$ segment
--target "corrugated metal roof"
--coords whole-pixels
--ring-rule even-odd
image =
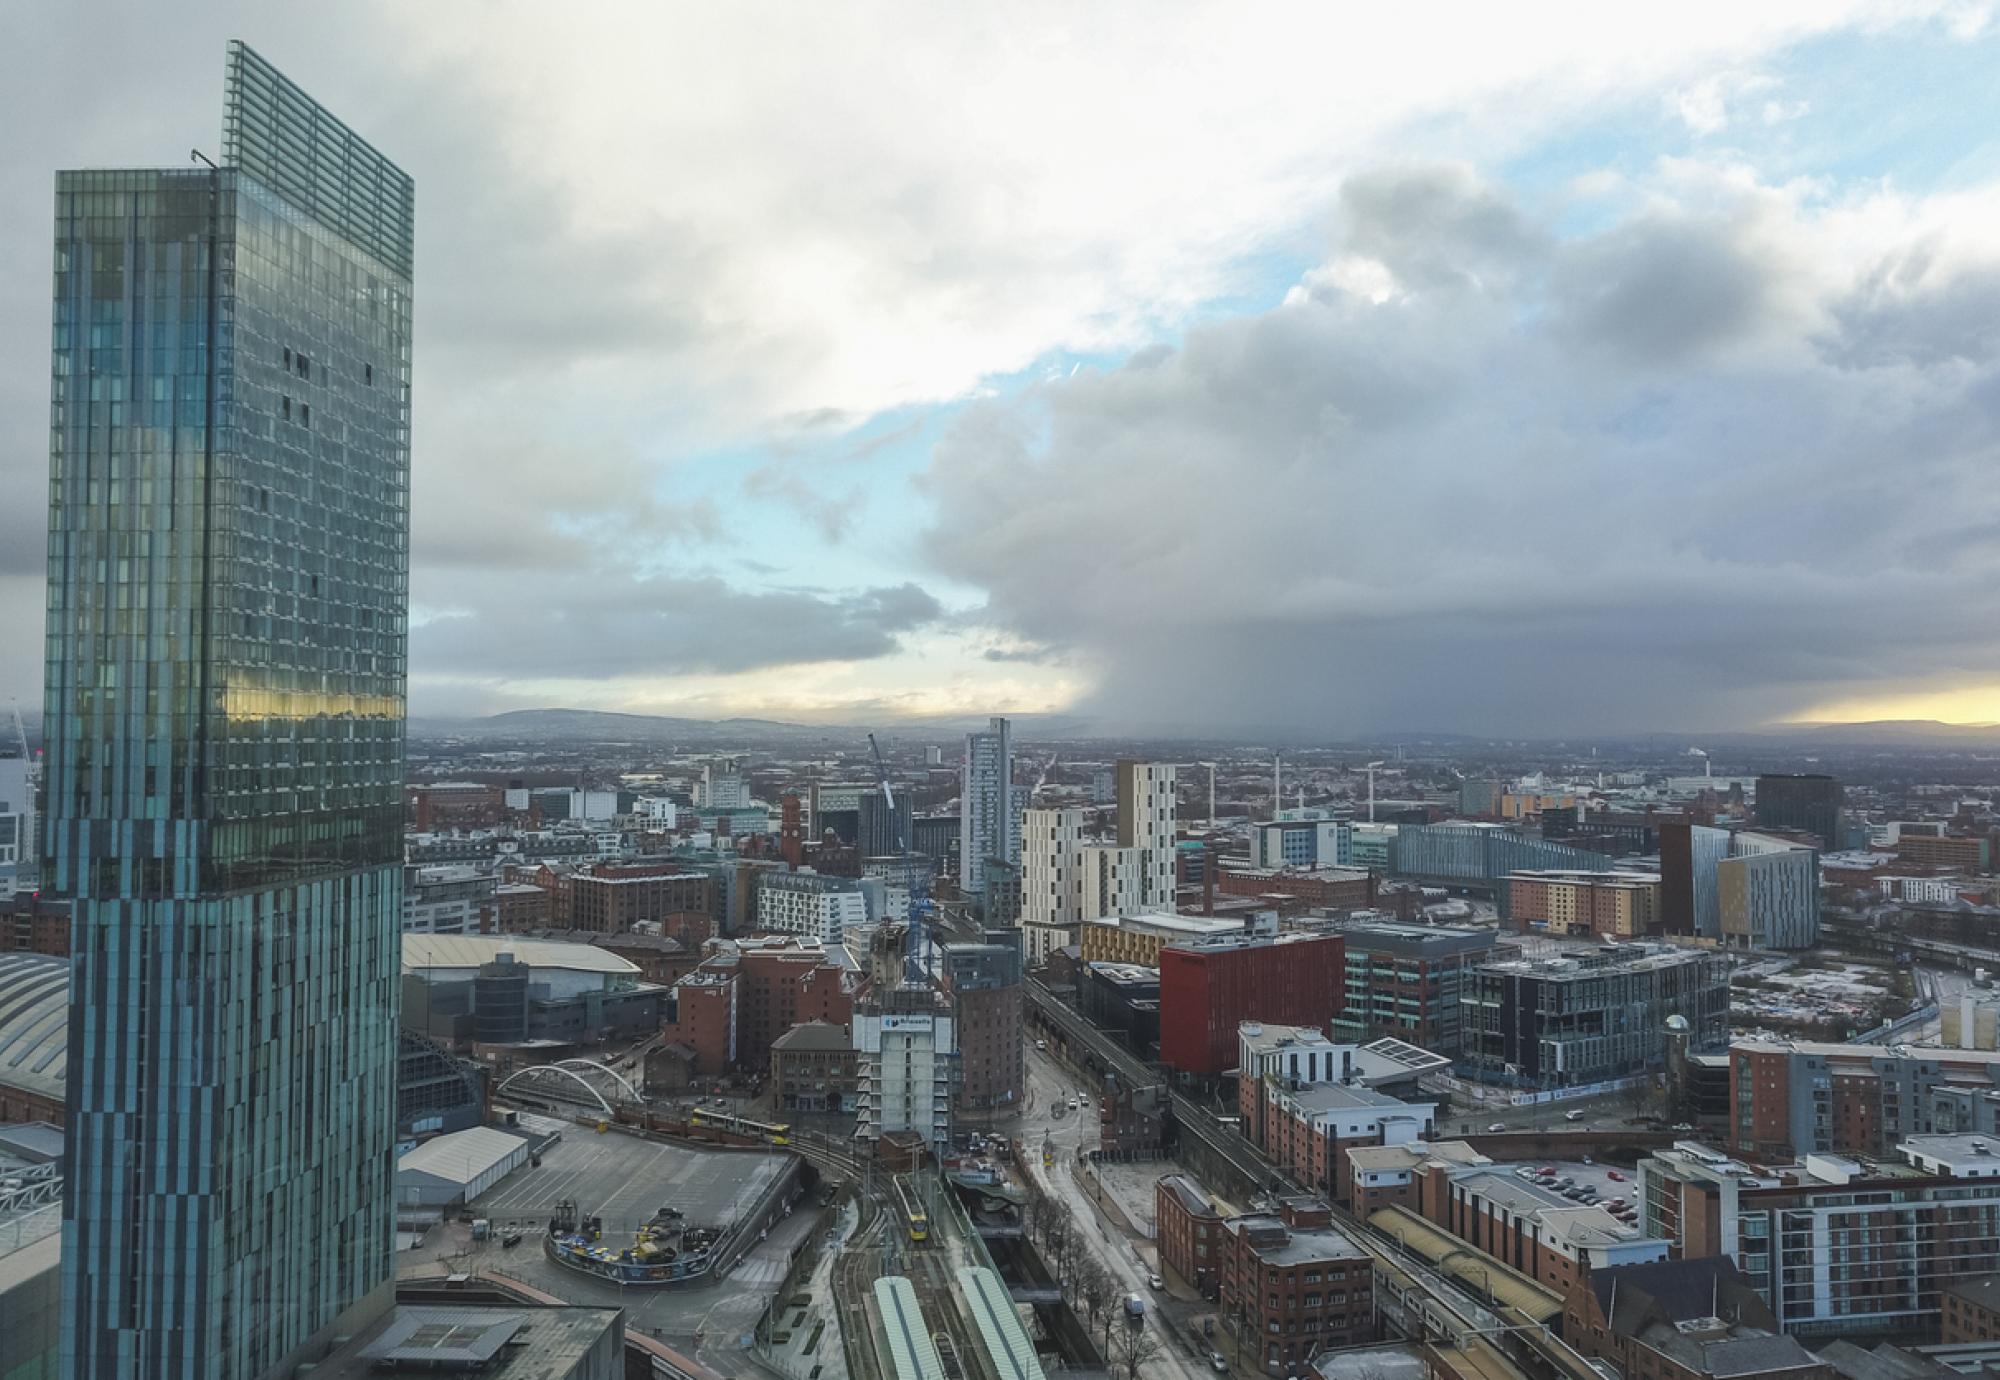
[[[68,1004],[70,965],[66,959],[34,954],[0,954],[0,1082],[60,1102],[65,1096],[67,1060]]]
[[[905,1276],[884,1276],[875,1281],[873,1290],[896,1374],[895,1380],[944,1380],[944,1372],[938,1351],[925,1323],[911,1282]]]
[[[1514,1310],[1533,1322],[1544,1323],[1562,1312],[1562,1299],[1531,1278],[1403,1208],[1389,1206],[1369,1215],[1370,1224],[1396,1239],[1406,1249],[1430,1261],[1435,1268],[1491,1299],[1497,1305]]]
[[[1044,1380],[1044,1371],[1007,1290],[992,1270],[969,1266],[958,1271],[962,1300],[974,1317],[990,1363],[1002,1380]]]
[[[447,1181],[468,1184],[494,1166],[527,1147],[528,1142],[524,1138],[490,1128],[477,1127],[436,1137],[403,1154],[398,1161],[398,1172],[422,1172]]]

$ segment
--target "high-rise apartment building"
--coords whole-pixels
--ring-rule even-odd
[[[1752,804],[1754,820],[1760,829],[1795,829],[1818,837],[1824,851],[1837,851],[1844,846],[1843,812],[1845,791],[1839,779],[1825,774],[1759,775]]]
[[[1126,759],[1116,763],[1117,805],[1117,846],[1140,851],[1139,872],[1146,892],[1142,904],[1171,910],[1175,883],[1173,854],[1177,822],[1177,769],[1175,765]]]
[[[960,1063],[957,1096],[961,1106],[978,1109],[1010,1106],[1019,1102],[1025,1090],[1021,932],[1017,930],[987,930],[981,943],[951,941],[942,946],[941,955],[947,993],[952,1001]]]
[[[223,1380],[274,1375],[391,1302],[406,661],[413,194],[412,180],[251,50],[230,44],[220,166],[59,173],[56,194],[47,665],[47,887],[75,900],[62,1295],[62,1374],[77,1379]]]
[[[1083,847],[1080,857],[1081,917],[1085,919],[1175,910],[1176,767],[1127,759],[1117,762],[1115,774],[1118,805],[1116,844]]]
[[[966,734],[963,765],[961,811],[960,890],[970,895],[981,895],[985,888],[985,861],[990,858],[1018,864],[1021,854],[1021,810],[1014,791],[1011,728],[1006,718],[993,717],[986,731]]]
[[[1029,965],[1040,966],[1052,951],[1075,942],[1083,914],[1083,882],[1082,863],[1084,812],[1079,809],[1028,809],[1023,816],[1020,882],[1021,900],[1020,922]]]

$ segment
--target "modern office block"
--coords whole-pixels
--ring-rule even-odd
[[[243,44],[230,44],[220,166],[60,173],[56,195],[47,658],[47,888],[75,900],[63,1266],[62,1373],[76,1379],[229,1380],[285,1373],[315,1345],[354,1327],[391,1302],[406,638],[413,182]]]

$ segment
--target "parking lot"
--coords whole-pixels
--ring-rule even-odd
[[[1593,1164],[1560,1160],[1530,1160],[1512,1168],[1538,1169],[1545,1167],[1554,1169],[1558,1177],[1571,1179],[1577,1188],[1590,1187],[1597,1191],[1599,1205],[1621,1198],[1636,1204],[1636,1180],[1632,1171],[1615,1165]]]
[[[778,1225],[719,1284],[693,1289],[628,1289],[563,1268],[544,1257],[540,1237],[557,1200],[575,1199],[581,1213],[601,1215],[607,1236],[630,1232],[662,1206],[676,1206],[694,1224],[725,1224],[786,1170],[791,1157],[783,1153],[717,1152],[654,1142],[613,1130],[602,1134],[570,1126],[561,1140],[544,1148],[540,1168],[523,1167],[473,1204],[474,1213],[492,1220],[495,1229],[484,1241],[472,1241],[470,1224],[454,1219],[430,1230],[422,1247],[398,1258],[401,1270],[495,1271],[577,1304],[624,1307],[629,1328],[670,1341],[725,1374],[742,1372],[739,1339],[753,1327],[784,1274],[789,1254],[818,1219],[813,1211],[798,1210]],[[505,1247],[503,1236],[515,1223],[528,1234],[516,1247]]]
[[[744,1210],[782,1173],[788,1159],[785,1154],[708,1151],[656,1142],[617,1132],[598,1133],[576,1126],[543,1152],[540,1168],[522,1167],[472,1204],[475,1213],[500,1223],[517,1222],[542,1227],[559,1201],[574,1200],[581,1214],[600,1216],[606,1235],[630,1234],[664,1207],[679,1209],[690,1224],[723,1226]]]

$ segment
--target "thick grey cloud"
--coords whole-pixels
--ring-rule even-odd
[[[1552,305],[1561,323],[1583,347],[1600,347],[1643,365],[1672,365],[1704,350],[1727,343],[1769,321],[1787,266],[1775,252],[1756,242],[1751,218],[1653,213],[1572,248],[1560,257],[1551,290]]]
[[[926,482],[941,508],[928,553],[941,572],[987,589],[991,621],[1031,646],[1063,648],[1099,676],[1094,710],[1151,722],[1239,722],[1332,731],[1386,728],[1573,731],[1729,725],[1797,712],[1841,692],[2000,674],[2000,526],[2000,366],[1962,296],[1985,292],[1993,265],[1944,256],[1891,292],[1870,268],[1845,269],[1810,211],[1756,188],[1653,204],[1591,236],[1560,238],[1460,171],[1403,168],[1361,179],[1328,264],[1273,312],[1195,329],[1176,352],[972,411],[939,447]]]
[[[900,636],[936,621],[943,611],[934,598],[913,583],[830,596],[804,591],[744,592],[716,578],[659,578],[610,582],[581,575],[560,575],[499,594],[475,580],[433,580],[434,591],[449,600],[444,613],[418,625],[412,632],[412,660],[459,675],[508,680],[589,680],[615,677],[744,672],[779,666],[877,658],[897,650]]]

